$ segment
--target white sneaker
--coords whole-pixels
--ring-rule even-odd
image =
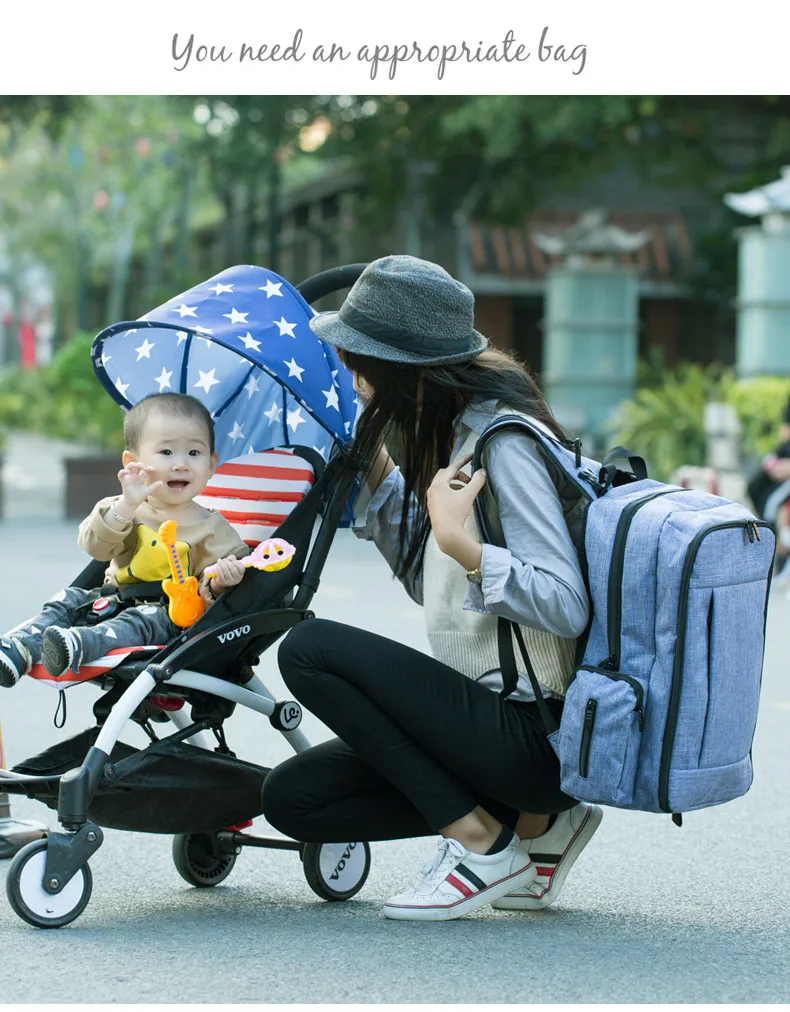
[[[550,905],[557,899],[567,875],[576,860],[597,829],[602,819],[602,810],[597,806],[580,803],[569,810],[559,814],[550,829],[539,837],[522,841],[521,846],[525,856],[529,856],[535,865],[537,877],[534,884],[527,888],[519,887],[491,904],[497,909],[526,910],[541,909]]]
[[[397,919],[422,920],[447,920],[460,917],[490,903],[515,888],[528,886],[535,879],[535,869],[528,852],[520,848],[516,835],[505,849],[492,855],[481,855],[468,851],[458,840],[444,838],[440,839],[435,856],[422,869],[422,878],[415,887],[389,899],[383,907],[384,916]]]

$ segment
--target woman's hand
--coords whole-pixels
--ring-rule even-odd
[[[427,491],[427,505],[434,536],[441,551],[455,559],[468,571],[479,567],[482,554],[481,546],[469,535],[464,526],[466,520],[473,508],[474,501],[485,483],[485,471],[480,469],[470,478],[460,470],[472,460],[472,454],[467,454],[452,461],[448,467],[438,470]]]
[[[771,478],[778,483],[790,479],[790,459],[778,458],[772,464],[768,473]]]

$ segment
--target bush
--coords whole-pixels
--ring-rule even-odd
[[[622,405],[613,429],[612,441],[633,449],[645,458],[650,476],[666,482],[676,467],[685,464],[702,466],[705,462],[706,446],[703,422],[704,404],[718,398],[722,387],[721,372],[718,368],[687,364],[679,367],[676,372],[665,372],[662,381],[638,389],[634,397]]]
[[[13,368],[5,372],[0,381],[0,427],[8,429],[15,428],[38,432],[59,439],[87,444],[103,451],[123,450],[122,432],[123,412],[102,387],[93,371],[90,359],[91,335],[80,333],[68,341],[54,356],[48,365],[32,369]]]
[[[716,401],[728,403],[734,407],[741,426],[741,451],[744,458],[762,456],[775,447],[784,409],[790,395],[790,378],[766,376],[748,380],[737,380],[731,370],[725,370],[720,367],[683,364],[675,372],[665,371],[659,381],[653,368],[644,368],[640,374],[649,384],[638,389],[633,399],[624,403],[612,428],[611,440],[632,448],[645,458],[650,476],[666,482],[677,467],[684,465],[703,466],[706,462],[706,443],[704,427],[704,408],[706,403]]]
[[[776,448],[778,431],[782,423],[784,411],[790,397],[790,377],[764,376],[748,380],[736,381],[731,377],[725,392],[727,402],[733,405],[739,418],[741,426],[741,445],[743,454],[761,457]]]

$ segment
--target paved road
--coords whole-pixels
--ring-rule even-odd
[[[227,883],[212,890],[193,890],[180,879],[171,863],[169,838],[107,831],[104,845],[92,861],[95,893],[81,919],[61,931],[38,932],[17,919],[0,893],[0,1002],[395,1003],[707,1003],[786,1002],[790,996],[790,884],[788,875],[790,735],[790,687],[785,659],[790,655],[790,600],[777,596],[772,603],[762,708],[754,754],[757,776],[753,791],[735,803],[687,816],[680,831],[665,817],[608,810],[596,838],[578,862],[556,907],[530,915],[487,909],[460,921],[435,925],[385,921],[379,914],[382,901],[411,881],[433,847],[427,840],[374,844],[371,876],[359,896],[344,904],[325,904],[308,888],[294,852],[244,851]],[[324,617],[343,619],[425,647],[420,613],[392,581],[373,550],[341,531],[328,563],[315,608]],[[55,519],[27,520],[17,514],[0,526],[0,549],[5,575],[0,591],[1,623],[5,628],[28,616],[48,592],[65,582],[81,565],[72,525]],[[94,693],[89,687],[70,690],[67,728],[54,730],[55,693],[31,682],[3,694],[0,707],[8,759],[15,761],[87,726]],[[244,757],[270,765],[289,755],[288,746],[264,720],[246,711],[235,714],[229,727],[231,745]],[[38,804],[15,800],[15,814],[56,824],[55,815]],[[261,674],[275,695],[283,691],[271,655],[261,664]],[[304,727],[315,742],[328,733],[310,717]]]

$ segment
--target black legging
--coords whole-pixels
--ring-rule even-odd
[[[566,810],[576,803],[559,788],[559,765],[543,729],[535,703],[509,701],[423,653],[386,638],[339,623],[318,619],[303,621],[290,632],[279,648],[278,659],[284,680],[294,696],[340,737],[298,754],[273,769],[264,783],[263,812],[272,826],[303,843],[401,839],[434,834],[480,805],[503,823],[513,827],[520,811],[548,814]],[[548,699],[549,708],[559,718],[562,703]]]

